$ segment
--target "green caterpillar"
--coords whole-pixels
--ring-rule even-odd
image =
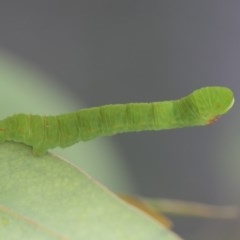
[[[232,106],[234,102],[233,94],[230,89],[223,87],[207,87],[194,91],[189,95],[178,100],[147,103],[136,103],[108,105],[86,109],[71,113],[54,116],[45,116],[18,114],[8,117],[0,121],[0,142],[9,141],[21,142],[33,147],[34,154],[39,155],[44,154],[47,150],[58,146],[63,148],[74,144],[80,141],[86,141],[101,136],[108,136],[124,132],[178,128],[189,126],[205,125],[214,122],[217,117],[226,113]]]

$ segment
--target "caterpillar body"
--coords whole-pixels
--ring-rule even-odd
[[[223,87],[207,87],[196,90],[187,96],[177,100],[147,103],[136,103],[108,105],[86,109],[71,113],[54,116],[45,116],[21,114],[16,114],[0,121],[0,141],[10,141],[21,142],[33,147],[33,152],[37,155],[42,155],[48,150],[58,146],[63,148],[74,144],[80,141],[86,141],[101,136],[110,136],[118,133],[149,130],[157,130],[175,128],[179,128],[189,126],[199,126],[211,123],[219,116],[225,114],[232,106],[234,102],[233,94],[230,89]]]

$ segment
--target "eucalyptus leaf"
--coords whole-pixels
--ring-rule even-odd
[[[127,204],[83,172],[76,166],[66,160],[50,154],[39,157],[34,156],[30,148],[22,144],[8,142],[0,145],[0,174],[1,178],[0,185],[0,239],[22,239],[26,240],[31,239],[79,239],[94,240],[98,239],[109,240],[149,240],[174,240],[181,239],[172,232],[142,212]]]

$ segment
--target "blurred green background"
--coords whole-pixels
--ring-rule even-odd
[[[199,87],[210,85],[223,85],[232,88],[236,96],[236,103],[233,109],[213,126],[201,128],[191,128],[167,131],[124,134],[79,144],[63,151],[58,149],[54,152],[70,159],[113,190],[119,192],[123,191],[137,193],[145,196],[173,198],[215,204],[240,204],[239,175],[239,135],[238,131],[239,105],[240,45],[239,17],[240,1],[206,1],[134,1],[130,0],[114,1],[69,1],[43,0],[38,2],[24,1],[0,2],[0,49],[1,117],[18,112],[42,114],[55,114],[72,111],[83,107],[89,107],[112,103],[120,103],[142,101],[153,101],[178,98]],[[178,217],[173,219],[175,225],[174,230],[187,240],[210,239],[239,239],[239,221],[218,221]],[[76,162],[75,158],[76,154],[83,154],[85,162]]]

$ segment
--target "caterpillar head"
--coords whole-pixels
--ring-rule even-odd
[[[191,98],[198,111],[199,115],[201,119],[204,123],[202,124],[210,124],[214,122],[220,116],[228,112],[233,105],[234,103],[234,98],[233,93],[230,89],[223,87],[207,87],[194,91],[190,96]]]

